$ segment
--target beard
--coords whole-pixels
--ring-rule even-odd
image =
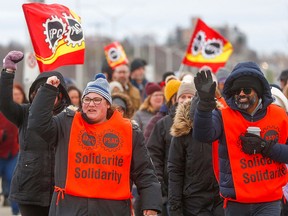
[[[256,99],[257,101],[256,95],[252,96],[248,96],[244,95],[245,96],[236,95],[235,98],[235,103],[239,109],[246,110],[250,107],[252,106],[256,103]],[[244,102],[241,102],[241,99],[245,99],[243,98],[247,98],[248,99]]]

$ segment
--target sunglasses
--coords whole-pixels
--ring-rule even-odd
[[[252,88],[241,88],[237,90],[236,89],[235,94],[238,95],[243,91],[243,93],[247,95],[251,94],[252,90]]]

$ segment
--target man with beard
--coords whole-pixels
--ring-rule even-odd
[[[252,215],[262,216],[266,215],[273,216],[279,216],[281,211],[282,187],[287,183],[287,170],[284,163],[288,163],[288,139],[288,120],[285,111],[273,104],[270,87],[262,72],[257,64],[253,62],[245,62],[237,64],[227,79],[224,86],[223,94],[228,106],[220,110],[216,109],[216,104],[214,95],[216,84],[212,79],[211,70],[203,70],[198,73],[195,78],[195,85],[200,98],[194,117],[194,125],[193,136],[198,140],[204,142],[219,140],[218,156],[219,162],[219,182],[220,192],[224,199],[225,216]],[[260,136],[247,132],[247,128],[252,126],[261,129]]]
[[[112,74],[112,81],[116,81],[120,82],[124,90],[124,93],[129,96],[131,100],[134,107],[134,109],[136,112],[139,108],[141,104],[141,96],[139,90],[130,82],[129,78],[130,74],[130,70],[128,66],[129,65],[123,64],[116,66]]]

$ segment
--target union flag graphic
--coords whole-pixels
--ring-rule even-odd
[[[124,50],[122,46],[119,42],[114,42],[104,47],[104,51],[105,53],[106,59],[110,67],[114,70],[116,66],[123,64],[128,64],[128,59]]]
[[[195,29],[193,33],[189,44],[187,48],[186,54],[181,63],[186,65],[200,68],[205,65],[210,67],[215,73],[220,67],[224,67],[226,63],[233,51],[232,44],[215,30],[209,27],[200,19],[198,19]]]
[[[79,16],[65,6],[57,4],[29,3],[21,5],[23,10],[28,28],[33,47],[40,72],[49,71],[64,65],[83,64],[84,62],[85,45],[84,36]]]

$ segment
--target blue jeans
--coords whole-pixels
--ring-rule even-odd
[[[225,216],[280,216],[281,210],[281,201],[279,200],[280,201],[276,201],[264,203],[255,203],[251,204],[232,202],[233,201],[228,201],[227,206],[224,210],[225,214]]]
[[[10,190],[11,183],[14,170],[15,169],[18,158],[18,153],[17,155],[13,157],[11,155],[8,159],[0,158],[0,175],[2,178],[2,188],[4,196],[8,197]],[[13,201],[11,201],[10,203],[11,205],[13,215],[14,214],[18,214],[19,212],[19,208],[17,203]]]

